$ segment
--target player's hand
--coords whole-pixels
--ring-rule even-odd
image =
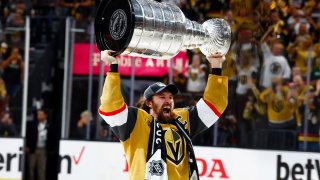
[[[102,61],[107,65],[109,65],[113,63],[113,64],[116,63],[117,63],[117,59],[110,54],[115,51],[109,50],[103,50],[105,51],[101,51],[101,61]]]
[[[210,63],[212,68],[222,68],[222,65],[225,60],[225,56],[223,56],[219,54],[215,54],[215,55],[206,56],[207,59]]]

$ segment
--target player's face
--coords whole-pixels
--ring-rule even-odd
[[[153,96],[152,99],[150,103],[151,113],[160,123],[167,123],[171,121],[171,113],[173,109],[174,105],[174,103],[173,96],[171,92],[167,90],[165,90]]]

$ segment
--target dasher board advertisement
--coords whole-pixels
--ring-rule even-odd
[[[196,147],[194,148],[201,180],[295,180],[299,179],[304,180],[311,180],[320,179],[320,153],[293,152],[289,151],[280,151],[254,150],[235,148]],[[79,141],[72,141],[64,140],[60,142],[60,161],[61,163],[59,176],[59,180],[80,180],[84,179],[109,180],[124,180],[128,179],[129,173],[129,169],[126,161],[124,152],[120,143]]]
[[[0,180],[21,180],[22,178],[22,160],[23,150],[22,152],[23,146],[23,139],[21,138],[0,138]]]

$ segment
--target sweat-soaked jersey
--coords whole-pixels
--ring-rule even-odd
[[[99,113],[106,122],[111,126],[113,131],[120,140],[123,146],[126,157],[129,167],[129,179],[141,180],[145,178],[146,170],[146,162],[150,130],[149,126],[152,120],[152,116],[145,111],[134,107],[130,107],[125,104],[121,91],[120,82],[120,77],[119,73],[113,72],[108,72],[104,85],[101,100],[101,105],[99,109]],[[185,125],[190,133],[191,137],[207,129],[217,121],[227,106],[228,84],[228,78],[223,76],[218,76],[210,74],[208,78],[208,82],[202,99],[200,99],[194,107],[174,109],[174,116],[181,116],[181,123]],[[179,179],[189,179],[188,154],[187,155],[186,141],[173,124],[160,124],[163,130],[167,154],[166,162],[167,166],[168,179],[174,180]]]

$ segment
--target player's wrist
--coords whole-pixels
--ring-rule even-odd
[[[214,68],[220,68],[221,70],[222,66],[222,62],[218,60],[214,60],[210,62],[212,70]]]
[[[116,63],[112,63],[110,66],[110,71],[108,72],[118,72],[118,64]]]
[[[223,56],[207,56],[207,60],[210,62],[211,68],[220,68],[221,70],[223,62],[225,61],[225,57]]]
[[[221,75],[222,73],[222,69],[220,68],[212,68],[211,74],[212,73],[214,75]]]

